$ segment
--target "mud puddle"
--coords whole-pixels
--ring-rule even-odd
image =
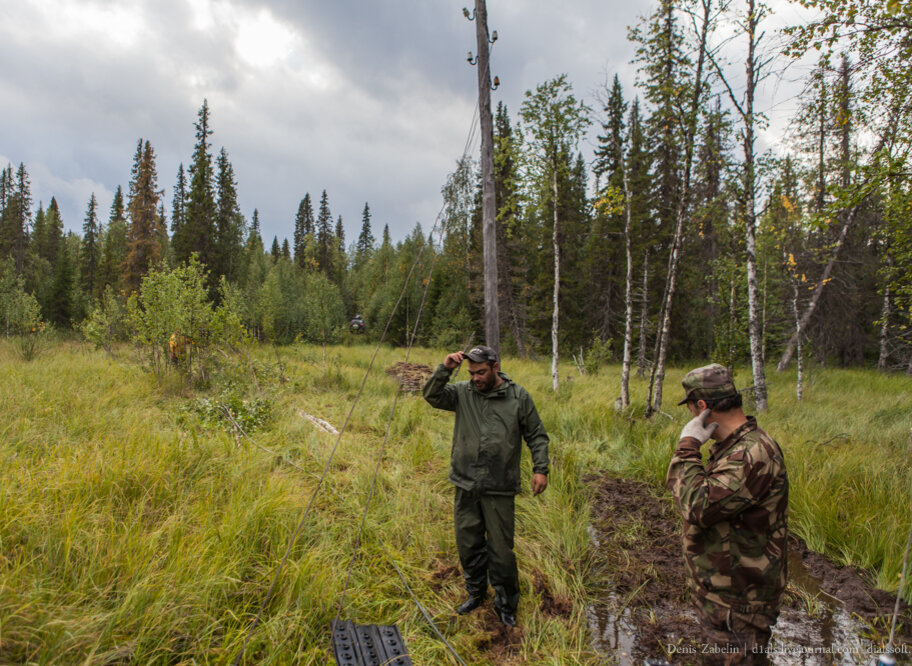
[[[665,659],[676,664],[701,664],[700,631],[695,612],[690,607],[680,549],[680,524],[669,500],[647,484],[605,476],[591,476],[588,481],[596,491],[589,537],[603,579],[587,612],[594,647],[609,660],[625,664],[642,664],[646,657]],[[790,541],[788,591],[771,643],[772,664],[871,664],[887,641],[895,596],[871,587],[857,571],[850,567],[838,567],[821,555],[809,550],[799,538]],[[903,604],[895,641],[897,663],[912,664],[912,608]]]

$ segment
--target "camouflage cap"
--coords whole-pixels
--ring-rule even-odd
[[[482,362],[489,362],[494,363],[498,362],[498,355],[492,348],[480,345],[473,348],[464,354],[469,360],[477,363]]]
[[[691,401],[701,400],[716,400],[734,396],[738,394],[731,374],[727,368],[715,363],[692,370],[685,375],[682,384],[686,392],[686,396],[678,405]]]

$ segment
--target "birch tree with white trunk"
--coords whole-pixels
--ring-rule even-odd
[[[630,405],[629,390],[629,383],[632,355],[633,303],[633,261],[631,231],[631,210],[630,191],[626,169],[623,177],[625,206],[625,230],[624,228],[626,261],[625,290],[625,319],[624,342],[621,387],[621,405],[624,409]]]
[[[681,144],[684,150],[681,176],[682,180],[675,212],[675,229],[669,256],[665,287],[660,313],[658,338],[656,343],[646,409],[647,416],[661,409],[665,367],[670,339],[671,309],[677,285],[677,278],[685,225],[689,211],[694,146],[698,115],[704,95],[707,41],[714,25],[714,0],[700,0],[698,11],[691,15],[697,46],[697,60],[692,75],[676,80],[664,79],[657,84],[662,88],[690,85],[690,95],[676,111],[681,128]],[[675,31],[673,25],[674,3],[669,0],[665,0],[661,10],[665,15],[665,21],[668,25],[667,34],[661,35],[660,50],[674,50]]]
[[[756,213],[756,192],[757,188],[755,142],[755,135],[760,114],[755,111],[755,98],[758,86],[770,61],[762,59],[758,50],[763,34],[758,32],[760,21],[769,13],[765,6],[755,0],[743,0],[744,11],[735,23],[747,38],[747,57],[745,61],[745,88],[742,96],[736,94],[714,55],[707,52],[708,57],[725,89],[742,125],[742,136],[743,159],[741,179],[742,189],[742,210],[745,238],[748,298],[748,322],[756,411],[763,412],[768,406],[762,343],[762,331],[757,270]]]
[[[560,291],[559,180],[569,173],[570,156],[576,151],[577,145],[590,120],[591,109],[573,96],[571,85],[565,73],[556,78],[539,85],[534,92],[526,91],[520,114],[524,124],[529,171],[540,197],[540,205],[550,205],[552,213],[552,239],[554,264],[553,287],[553,305],[551,335],[552,345],[552,387],[555,392],[559,387],[558,361],[559,357],[559,297]]]

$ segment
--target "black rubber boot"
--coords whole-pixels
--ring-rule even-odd
[[[469,596],[461,605],[456,608],[456,612],[461,615],[466,614],[474,610],[483,604],[484,600],[483,596],[479,597],[473,596]]]
[[[516,627],[517,625],[515,613],[507,612],[509,611],[498,610],[497,612],[498,616],[502,623],[510,627]]]

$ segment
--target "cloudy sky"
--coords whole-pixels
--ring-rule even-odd
[[[365,200],[370,203],[376,235],[388,223],[394,239],[402,238],[418,221],[428,230],[441,207],[440,189],[464,147],[476,101],[476,71],[465,62],[466,52],[475,49],[474,25],[464,18],[461,10],[470,0],[19,0],[0,0],[3,18],[0,24],[0,165],[25,163],[31,177],[34,203],[57,197],[67,228],[80,229],[90,194],[96,193],[105,220],[116,186],[126,186],[137,139],[149,140],[157,153],[159,180],[168,210],[179,163],[188,165],[195,140],[193,123],[204,97],[210,104],[213,149],[226,148],[237,173],[241,208],[247,218],[258,207],[265,238],[290,236],[298,203],[307,191],[316,200],[326,188],[333,214],[343,216],[348,242],[356,237]],[[652,9],[653,0],[488,0],[489,26],[500,35],[492,54],[492,72],[503,82],[492,102],[504,101],[515,119],[525,90],[566,72],[578,95],[595,107],[595,93],[616,73],[630,95],[635,78],[627,27]],[[794,104],[794,71],[766,84],[771,127],[764,140],[774,148]],[[799,15],[784,0],[775,3],[777,23],[794,21]]]

